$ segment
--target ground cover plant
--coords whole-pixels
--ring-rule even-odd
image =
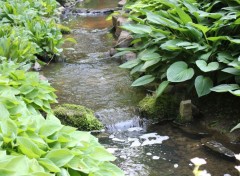
[[[120,67],[130,69],[132,74],[138,77],[131,86],[141,86],[153,82],[160,84],[156,89],[156,95],[159,97],[170,84],[188,83],[189,89],[194,88],[199,97],[209,94],[211,91],[218,92],[229,92],[234,95],[240,96],[239,82],[240,70],[240,52],[239,48],[240,44],[240,36],[239,32],[240,18],[240,2],[236,0],[227,1],[223,0],[210,1],[188,0],[173,0],[169,1],[165,0],[136,0],[129,0],[125,8],[131,11],[128,16],[131,22],[122,26],[122,28],[131,32],[134,38],[131,48],[119,48],[120,53],[118,55],[124,54],[129,51],[137,53],[137,58],[121,65]]]
[[[56,11],[57,3],[55,0],[41,0],[37,1],[29,0],[0,0],[0,100],[0,175],[9,176],[18,176],[22,175],[27,176],[47,176],[51,175],[72,176],[105,176],[109,175],[114,176],[120,176],[125,174],[116,166],[111,163],[115,158],[103,146],[99,144],[97,139],[88,132],[82,132],[73,127],[62,125],[60,121],[54,116],[50,105],[57,102],[54,88],[45,80],[40,77],[39,73],[29,71],[32,62],[37,60],[39,56],[44,56],[51,57],[61,52],[60,45],[62,38],[60,31],[56,26],[57,17],[54,16]]]
[[[2,54],[0,51],[0,55],[9,58],[16,60],[19,62],[24,62],[23,57],[27,61],[31,61],[38,58],[33,56],[22,56],[29,53],[47,60],[55,55],[59,55],[62,50],[60,47],[63,42],[62,35],[56,24],[57,20],[57,9],[56,11],[57,3],[55,0],[42,0],[37,2],[29,0],[20,0],[22,1],[10,0],[11,1],[0,0],[0,25],[5,27],[0,30],[0,39],[4,44],[4,40],[7,40],[8,45],[4,46],[6,48]],[[20,56],[11,56],[12,52],[11,53],[12,49],[18,50]],[[21,59],[18,57],[22,57]],[[14,43],[14,45],[11,44]]]

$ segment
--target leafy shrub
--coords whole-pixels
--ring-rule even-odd
[[[32,0],[23,0],[19,1],[13,0],[8,1],[0,0],[0,25],[4,27],[0,31],[0,36],[10,38],[12,38],[8,41],[17,40],[10,37],[16,37],[21,38],[20,44],[16,46],[12,46],[12,42],[10,42],[10,46],[6,45],[7,49],[12,48],[22,51],[18,51],[21,55],[21,59],[18,58],[16,61],[19,62],[27,61],[31,61],[37,57],[31,56],[26,56],[25,53],[20,53],[23,51],[26,51],[24,47],[28,47],[27,51],[32,51],[32,55],[37,55],[44,59],[53,57],[54,55],[58,55],[63,51],[60,47],[63,42],[62,35],[60,30],[57,26],[56,22],[58,18],[55,17],[56,13],[57,2],[54,0],[41,0],[37,2]],[[5,53],[0,55],[9,58]],[[21,34],[18,30],[22,31]]]
[[[197,93],[199,97],[209,94],[211,91],[220,92],[229,92],[240,97],[239,81],[240,71],[240,63],[239,59],[240,53],[239,47],[240,43],[239,27],[240,23],[239,16],[240,18],[239,8],[240,2],[236,1],[226,1],[222,0],[218,1],[181,0],[165,1],[152,0],[148,1],[144,0],[132,1],[130,0],[128,5],[124,8],[130,9],[130,13],[129,18],[134,22],[121,26],[126,30],[130,31],[134,37],[132,48],[119,49],[123,55],[127,51],[132,51],[138,54],[137,59],[129,61],[121,65],[122,68],[131,69],[131,74],[136,74],[140,76],[133,84],[133,86],[139,86],[147,84],[154,81],[160,83],[157,89],[157,96],[160,96],[168,85],[187,81],[191,85],[188,87],[195,87]]]
[[[51,113],[50,103],[56,102],[55,98],[54,89],[45,81],[40,80],[38,73],[28,72],[22,69],[28,69],[28,66],[15,64],[14,62],[8,62],[2,58],[2,63],[0,66],[0,113],[1,111],[0,120],[0,172],[7,176],[18,175],[96,175],[100,176],[113,175],[119,176],[124,175],[122,171],[114,165],[109,162],[115,159],[111,154],[107,152],[105,148],[98,143],[97,139],[87,132],[76,131],[76,128],[62,125],[60,121]],[[38,111],[43,110],[47,112],[46,120]]]

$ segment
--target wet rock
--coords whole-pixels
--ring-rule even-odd
[[[117,37],[120,36],[120,35],[123,30],[119,27],[127,23],[130,23],[126,20],[128,19],[121,16],[118,16],[116,23],[115,28],[116,29],[115,34]]]
[[[128,61],[136,59],[137,56],[136,53],[132,52],[130,52],[126,54],[121,57],[121,62],[124,63]]]
[[[207,138],[203,139],[202,138],[201,142],[205,147],[214,152],[226,157],[230,159],[234,159],[235,161],[235,157],[234,155],[235,153],[231,150],[227,148],[222,144],[214,140]]]
[[[116,29],[117,27],[117,21],[120,16],[121,15],[113,15],[112,18],[112,23],[114,28]]]
[[[122,1],[119,1],[118,5],[119,7],[123,7],[126,3],[128,1],[124,0],[120,0]]]
[[[173,120],[176,118],[177,114],[177,105],[178,107],[177,101],[174,96],[167,95],[163,95],[157,98],[153,96],[147,96],[142,100],[139,103],[139,110],[142,115],[151,119],[157,120],[158,122],[168,120]]]
[[[99,130],[103,128],[103,126],[99,120],[94,116],[93,111],[85,107],[80,105],[70,104],[62,104],[53,109],[54,115],[60,119],[63,124],[72,126],[78,128],[79,130],[90,131],[95,130]]]
[[[41,65],[36,61],[34,64],[33,69],[35,71],[41,71],[42,69]]]
[[[133,41],[133,38],[130,32],[126,31],[122,31],[118,39],[116,46],[119,47],[124,47],[122,48],[127,47],[129,47],[130,46],[132,41]]]
[[[114,48],[111,48],[109,52],[110,52],[110,56],[112,56],[116,54],[117,52],[118,51]]]
[[[178,121],[183,123],[192,121],[192,105],[191,100],[184,100],[186,101],[182,101],[180,102],[179,115],[180,116],[178,120]]]

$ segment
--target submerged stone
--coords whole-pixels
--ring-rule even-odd
[[[93,111],[85,107],[80,105],[70,104],[63,104],[58,106],[53,110],[55,115],[60,119],[63,124],[72,126],[77,128],[80,130],[88,131],[95,130],[99,130],[103,128],[103,126],[101,122],[94,116]]]
[[[177,116],[177,110],[178,108],[177,101],[173,96],[163,95],[162,96],[157,98],[153,96],[147,96],[142,100],[140,101],[139,105],[139,109],[143,116],[160,121],[167,120],[174,120]]]
[[[231,159],[235,160],[235,153],[231,150],[227,148],[222,144],[214,140],[213,140],[206,138],[207,139],[202,139],[201,142],[204,146],[212,151],[228,158]]]

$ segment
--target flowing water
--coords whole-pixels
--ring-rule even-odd
[[[199,137],[188,135],[181,130],[170,123],[158,124],[152,124],[141,118],[136,110],[137,103],[144,97],[145,92],[140,89],[130,87],[131,81],[128,71],[118,68],[119,64],[116,60],[109,57],[109,49],[115,45],[115,40],[113,36],[109,31],[111,27],[111,22],[105,22],[105,16],[78,16],[69,15],[63,23],[73,29],[72,34],[65,36],[74,38],[78,42],[76,45],[69,43],[65,44],[64,48],[75,48],[75,51],[70,50],[64,52],[66,61],[51,64],[44,69],[44,74],[58,91],[59,103],[71,103],[80,104],[92,109],[96,112],[96,116],[106,125],[106,131],[96,135],[104,146],[117,157],[116,164],[123,169],[127,176],[188,176],[192,175],[193,166],[190,162],[191,158],[198,157],[205,158],[208,164],[202,168],[209,170],[213,176],[218,176],[226,174],[238,175],[234,168],[235,163],[224,159],[219,156],[209,152],[202,146]],[[117,0],[86,0],[85,3],[80,3],[76,5],[86,8],[99,9],[114,7],[117,5]]]

